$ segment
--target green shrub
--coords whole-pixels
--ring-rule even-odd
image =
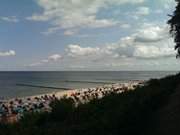
[[[50,117],[51,117],[53,121],[62,121],[66,120],[69,115],[71,115],[71,114],[73,111],[75,107],[75,103],[73,99],[64,97],[60,100],[56,100],[54,101],[49,105],[52,107],[52,111]]]

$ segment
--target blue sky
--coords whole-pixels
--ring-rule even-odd
[[[152,70],[179,70],[180,62],[175,59],[175,55],[173,39],[168,35],[168,27],[166,23],[168,19],[167,14],[171,14],[175,6],[174,0],[12,0],[1,0],[0,9],[0,70],[69,70]]]

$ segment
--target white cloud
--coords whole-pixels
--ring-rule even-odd
[[[118,42],[111,45],[110,44],[110,49],[112,52],[112,54],[115,54],[120,57],[125,56],[127,57],[148,59],[155,58],[171,57],[175,55],[174,46],[173,40],[169,37],[168,32],[167,26],[162,26],[150,25],[144,25],[149,27],[144,28],[146,27],[142,26],[142,28],[135,33],[128,37],[123,38]]]
[[[121,24],[120,27],[121,28],[127,29],[132,27],[131,26],[130,24],[123,23],[125,24]]]
[[[143,0],[93,0],[69,0],[71,1],[65,0],[37,0],[38,5],[43,9],[43,12],[38,14],[36,13],[29,17],[27,17],[28,20],[39,21],[50,21],[52,28],[49,29],[47,33],[53,33],[60,29],[67,29],[65,30],[77,28],[75,29],[86,28],[95,28],[110,27],[115,25],[119,22],[112,20],[114,19],[108,19],[104,18],[100,19],[97,17],[97,13],[102,9],[104,9],[114,5],[119,5],[129,3],[141,3],[145,1]]]
[[[19,22],[18,18],[15,16],[1,16],[0,19],[1,20],[3,21],[16,23]]]
[[[73,35],[79,31],[77,30],[65,30],[64,33],[64,35],[69,36]]]
[[[140,20],[138,19],[143,16],[143,17],[149,15],[150,13],[150,8],[148,7],[141,6],[143,7],[139,7],[135,10],[137,11],[127,13],[128,16],[130,16],[136,20]]]
[[[52,62],[56,62],[62,59],[62,56],[59,54],[54,54],[49,56],[47,57],[49,58],[44,59],[39,62],[36,62],[29,65],[31,67],[40,66],[44,64]]]
[[[48,63],[50,61],[48,59],[44,59],[39,63]]]
[[[49,35],[54,33],[61,28],[58,27],[51,27],[47,29],[48,30],[44,32],[40,32],[45,35]]]
[[[168,27],[166,26],[161,26],[161,27],[156,25],[148,24],[144,24],[144,26],[133,35],[136,42],[146,42],[146,43],[150,42],[154,42],[159,41],[164,39],[169,38]]]
[[[159,0],[159,2],[163,5],[165,9],[169,9],[175,6],[176,5],[176,1],[174,0]]]
[[[138,7],[136,13],[135,14],[139,16],[144,15],[142,16],[146,15],[149,15],[150,11],[149,7]]]
[[[84,48],[79,45],[77,45],[71,44],[70,46],[69,44],[66,50],[68,56],[75,57],[82,57],[94,55],[97,55],[100,50],[100,48],[96,47],[95,48],[91,47],[84,47]]]
[[[151,59],[169,57],[174,57],[175,54],[173,41],[168,35],[168,30],[166,26],[161,26],[163,27],[153,25],[150,27],[145,28],[144,26],[139,30],[135,33],[129,36],[120,39],[120,41],[110,44],[108,44],[103,47],[82,47],[79,45],[69,45],[66,50],[67,55],[76,58],[88,60],[93,60],[93,61],[105,59],[119,59],[123,58],[124,59],[128,58],[145,59]]]
[[[57,61],[61,59],[62,57],[62,56],[58,54],[54,54],[48,57],[49,62],[50,61],[52,60],[53,61]]]
[[[156,58],[168,57],[172,57],[176,56],[174,55],[175,53],[173,48],[169,46],[165,45],[161,47],[159,46],[144,46],[140,45],[142,46],[137,46],[134,52],[134,57],[147,59],[148,58],[154,58],[158,59]]]
[[[34,67],[42,65],[42,63],[40,62],[35,62],[37,63],[33,63],[28,66],[30,67]]]
[[[153,12],[159,14],[163,13],[163,10],[162,9],[158,9]]]
[[[0,52],[0,57],[11,56],[15,56],[16,54],[17,53],[13,50],[10,50],[6,52]]]
[[[46,65],[48,68],[52,64],[57,66],[60,61],[61,63],[61,68],[67,69],[81,69],[79,70],[86,69],[97,70],[106,68],[118,69],[118,67],[125,69],[134,69],[145,68],[149,69],[154,68],[158,69],[158,65],[163,64],[163,62],[172,60],[174,58],[175,60],[175,53],[173,39],[170,38],[168,34],[168,30],[167,26],[160,26],[153,24],[144,24],[136,31],[128,36],[122,38],[118,41],[113,43],[107,43],[103,45],[99,46],[87,46],[80,44],[71,44],[66,47],[63,55],[57,54],[51,55],[45,59],[39,61],[29,65],[32,67],[36,66],[41,68],[46,67],[42,65]],[[157,67],[153,67],[153,65],[156,66]]]

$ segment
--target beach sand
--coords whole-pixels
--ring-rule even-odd
[[[28,98],[32,98],[44,96],[46,95],[49,96],[55,95],[58,99],[65,96],[68,97],[69,97],[74,93],[82,93],[89,90],[90,89],[94,89],[94,90],[98,88],[118,88],[127,87],[128,90],[132,90],[134,89],[133,86],[143,85],[145,81],[135,80],[137,81],[130,81],[121,83],[107,84],[101,86],[90,88],[73,89],[59,91],[57,92],[53,92],[42,94],[30,96],[23,97],[20,99]]]
[[[74,100],[76,105],[80,103],[86,103],[92,100],[92,99],[101,98],[108,94],[112,92],[119,93],[121,93],[125,91],[133,90],[138,86],[144,85],[144,81],[128,81],[130,82],[123,83],[109,84],[93,88],[84,88],[80,89],[66,90],[58,92],[54,92],[43,94],[19,98],[15,98],[7,100],[1,101],[0,106],[0,120],[3,116],[3,120],[5,119],[6,122],[9,122],[10,119],[10,123],[16,122],[17,120],[23,116],[24,112],[37,112],[46,111],[50,112],[51,110],[50,104],[53,100],[57,99],[61,99],[63,97],[70,97]]]

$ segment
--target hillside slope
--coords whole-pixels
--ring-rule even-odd
[[[179,135],[180,133],[180,85],[179,85],[171,96],[170,96],[168,101],[166,105],[158,110],[154,118],[151,123],[154,123],[154,125],[150,125],[153,127],[149,128],[149,134],[158,135]]]

